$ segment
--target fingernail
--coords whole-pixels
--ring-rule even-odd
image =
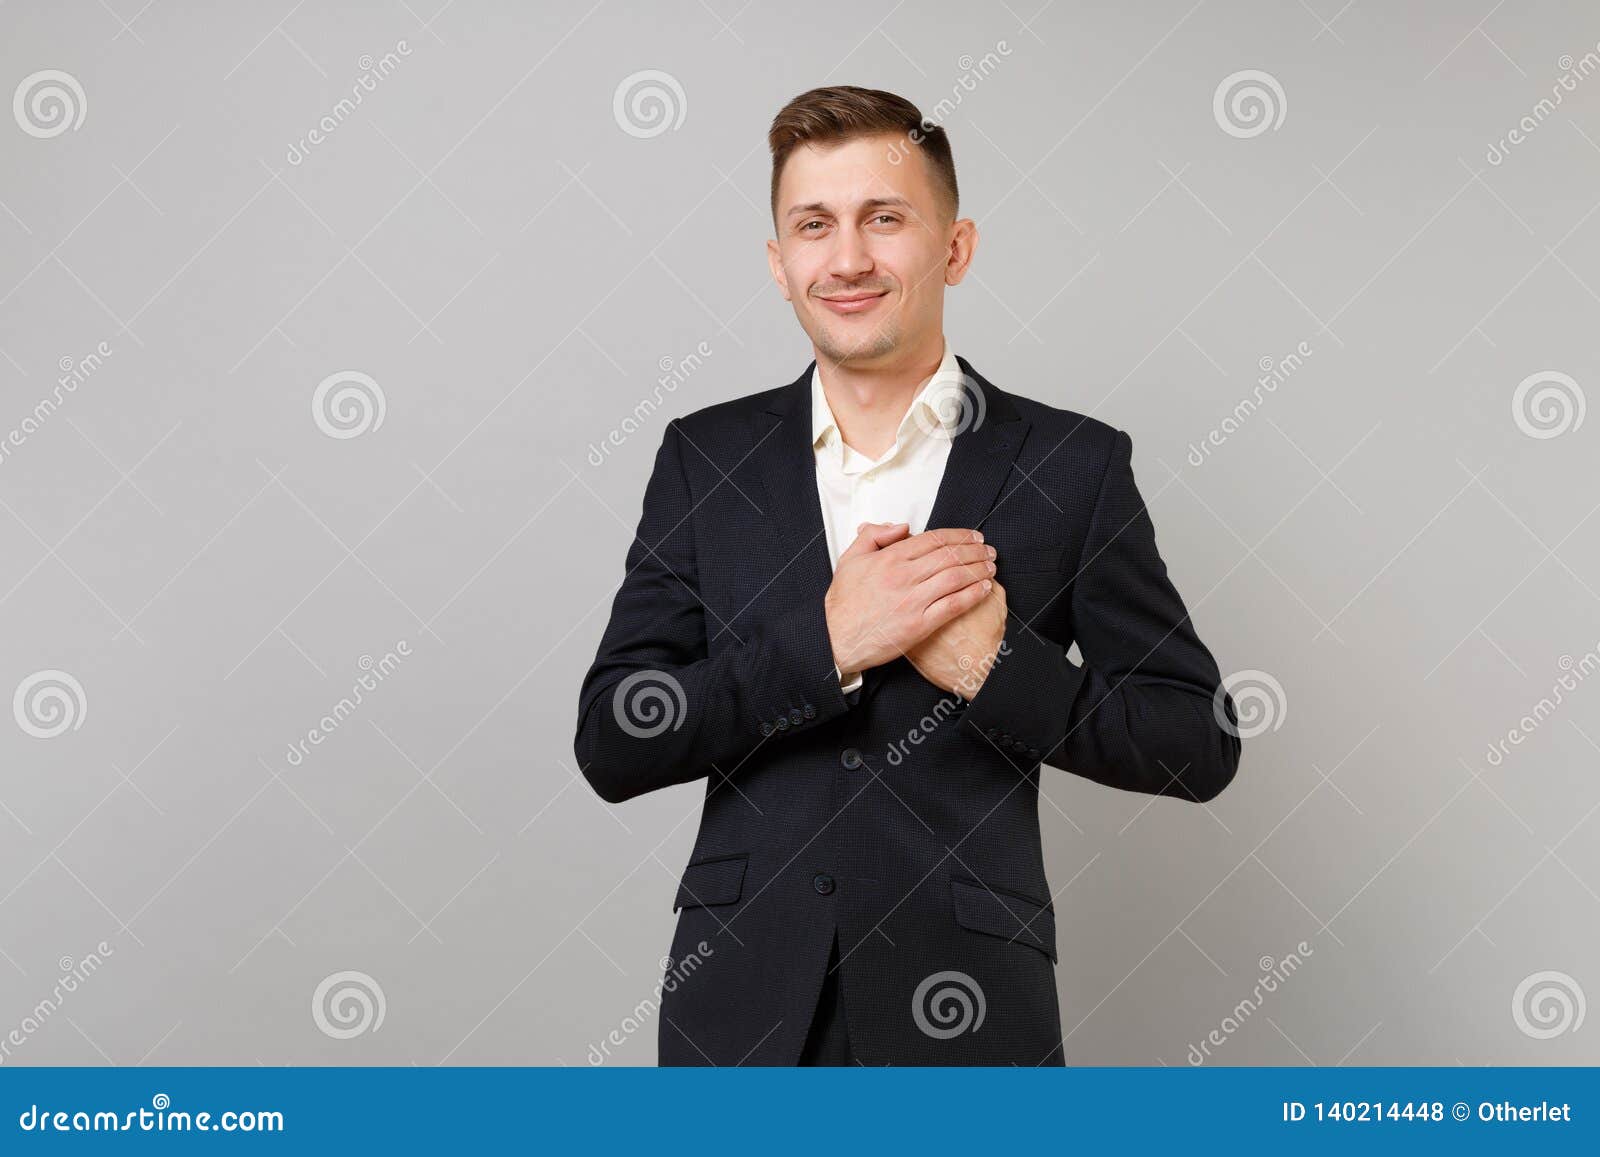
[[[986,592],[990,591],[992,587],[992,582],[987,579],[983,581],[983,585],[982,589]]]

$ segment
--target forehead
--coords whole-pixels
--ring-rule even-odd
[[[928,203],[930,196],[926,163],[919,148],[895,133],[857,138],[836,144],[804,144],[791,153],[780,176],[778,212],[781,218],[797,206],[820,203],[837,212],[870,200],[901,197],[919,206]]]

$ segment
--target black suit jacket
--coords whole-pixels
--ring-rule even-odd
[[[836,934],[841,994],[853,1047],[864,1064],[1064,1064],[1054,973],[1058,930],[1041,851],[1036,777],[1042,763],[1121,789],[1206,802],[1231,782],[1240,755],[1234,708],[1157,551],[1154,530],[1130,469],[1130,437],[1110,425],[999,390],[958,357],[971,389],[972,421],[954,439],[927,527],[981,528],[996,557],[1009,609],[1002,654],[969,702],[931,685],[903,658],[866,671],[862,689],[841,694],[823,610],[832,576],[810,442],[810,366],[789,385],[702,409],[667,425],[609,622],[581,689],[575,753],[586,780],[612,804],[687,780],[707,781],[699,834],[673,903],[679,914],[658,1011],[660,1064],[794,1064],[800,1054]],[[1066,657],[1075,640],[1084,664]]]

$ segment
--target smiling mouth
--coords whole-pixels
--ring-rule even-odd
[[[853,294],[820,298],[825,305],[836,313],[847,314],[858,313],[872,308],[878,301],[887,296],[887,292]]]

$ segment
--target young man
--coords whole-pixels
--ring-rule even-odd
[[[1157,551],[1152,523],[1130,472],[1130,437],[1107,423],[998,390],[943,338],[944,289],[960,283],[975,255],[977,226],[961,218],[949,140],[902,97],[849,86],[811,90],[788,104],[772,123],[772,275],[813,346],[815,360],[790,384],[700,410],[667,426],[608,625],[581,690],[575,755],[593,789],[613,804],[668,785],[706,779],[701,829],[673,903],[679,914],[659,1012],[660,1064],[1063,1064],[1054,906],[1041,855],[1036,777],[1042,763],[1126,790],[1207,802],[1233,779],[1240,755],[1234,708]]]

